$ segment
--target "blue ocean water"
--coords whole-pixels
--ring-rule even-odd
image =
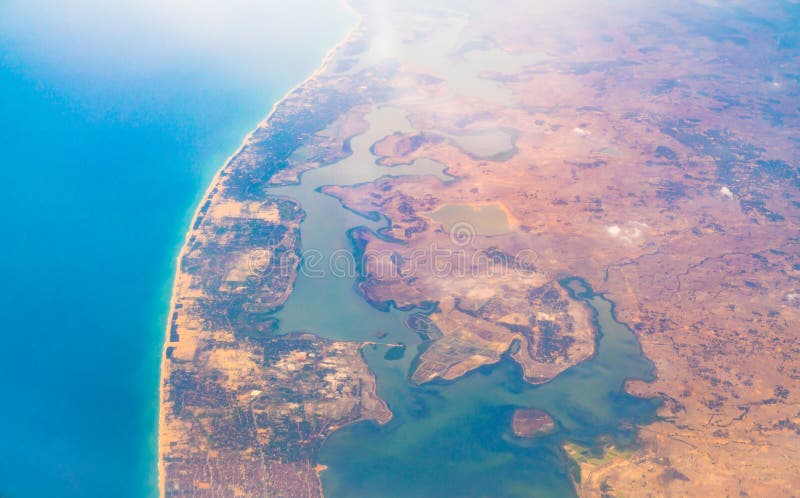
[[[100,1],[8,0],[0,3],[0,161],[3,183],[0,233],[1,321],[0,376],[3,400],[0,412],[0,497],[57,496],[148,496],[156,493],[156,443],[159,361],[175,259],[195,205],[217,168],[285,92],[313,71],[324,54],[357,22],[353,13],[337,0],[288,2],[236,0],[224,3],[176,1],[170,8],[147,0]]]

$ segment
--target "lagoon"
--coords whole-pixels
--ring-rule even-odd
[[[643,356],[638,342],[631,330],[614,319],[613,305],[577,277],[560,281],[574,299],[582,300],[592,309],[599,339],[596,356],[569,369],[546,384],[535,386],[524,382],[521,370],[507,354],[499,364],[484,367],[452,382],[435,382],[419,386],[409,383],[413,359],[426,340],[409,327],[412,318],[432,310],[383,310],[373,307],[353,288],[357,274],[337,274],[329,264],[340,256],[343,262],[352,261],[354,248],[346,233],[356,227],[379,232],[389,220],[345,209],[338,200],[319,191],[324,185],[350,185],[373,181],[390,172],[394,175],[443,175],[443,165],[431,161],[389,168],[377,164],[371,145],[396,131],[408,132],[410,125],[403,112],[387,107],[376,107],[365,116],[370,128],[351,140],[352,155],[330,165],[303,173],[300,184],[267,189],[269,194],[290,197],[300,202],[307,216],[300,226],[303,252],[314,251],[320,263],[308,268],[308,258],[284,307],[275,314],[281,333],[308,331],[330,339],[369,342],[363,353],[377,380],[378,392],[395,416],[383,427],[369,420],[336,430],[323,445],[319,461],[328,468],[321,475],[323,489],[328,497],[373,496],[525,496],[560,497],[574,494],[571,480],[575,469],[562,446],[570,442],[597,449],[606,441],[622,448],[634,444],[636,425],[653,420],[658,401],[632,397],[622,390],[627,378],[652,380],[653,364]],[[481,234],[495,234],[510,230],[505,211],[496,203],[483,206],[449,205],[430,215],[445,224],[465,220],[474,224]],[[511,422],[515,408],[535,408],[551,414],[558,429],[554,433],[534,439],[514,437]]]
[[[331,435],[322,450],[320,461],[329,467],[321,476],[328,497],[365,496],[477,496],[561,497],[574,495],[571,479],[579,476],[563,448],[566,443],[576,443],[602,453],[602,444],[614,444],[620,449],[634,444],[636,425],[653,420],[659,401],[636,398],[623,392],[623,384],[629,378],[652,380],[653,364],[644,357],[633,332],[614,318],[612,303],[595,293],[580,279],[573,278],[560,282],[569,289],[573,298],[585,301],[595,312],[595,324],[600,334],[596,356],[567,370],[548,383],[536,386],[523,382],[521,369],[506,355],[499,364],[484,367],[453,382],[441,382],[415,386],[409,384],[405,369],[407,364],[398,365],[384,359],[385,347],[373,346],[364,353],[378,378],[378,391],[395,415],[384,427],[368,421],[347,427]],[[515,437],[511,425],[513,411],[518,408],[533,408],[547,412],[556,422],[557,432],[533,439]]]

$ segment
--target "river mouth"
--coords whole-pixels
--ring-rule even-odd
[[[385,175],[435,175],[448,182],[443,165],[427,160],[394,167],[379,166],[370,146],[391,133],[413,131],[403,111],[379,106],[366,115],[370,129],[351,140],[353,155],[334,164],[303,173],[300,184],[269,189],[270,194],[295,198],[307,213],[300,232],[305,257],[292,296],[275,315],[282,333],[297,331],[312,332],[326,338],[378,343],[365,348],[363,354],[377,378],[378,393],[394,413],[392,421],[382,426],[368,420],[333,432],[321,449],[319,461],[328,468],[320,475],[326,496],[550,496],[572,496],[575,467],[563,447],[569,442],[592,448],[611,443],[620,448],[634,443],[636,425],[653,419],[658,402],[631,397],[622,390],[626,378],[652,379],[652,364],[643,357],[634,333],[613,318],[613,304],[593,293],[586,283],[576,278],[561,281],[574,299],[584,300],[594,310],[599,339],[595,358],[570,368],[545,385],[534,386],[524,381],[520,368],[507,354],[501,362],[479,369],[455,381],[414,386],[409,381],[409,373],[417,352],[424,348],[426,339],[406,325],[419,310],[376,309],[356,292],[357,268],[347,265],[355,260],[354,247],[347,233],[357,226],[376,232],[388,224],[384,218],[347,210],[338,200],[321,192],[324,185],[350,185],[373,181]],[[482,233],[499,233],[511,229],[507,214],[497,203],[483,206],[449,205],[433,213],[445,225],[466,219],[475,223]],[[514,437],[510,421],[516,408],[534,408],[548,413],[556,423],[555,432],[532,439]]]

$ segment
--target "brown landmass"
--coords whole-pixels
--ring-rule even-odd
[[[325,437],[336,428],[368,417],[384,424],[392,415],[375,393],[375,379],[360,355],[361,344],[329,341],[307,334],[275,337],[271,320],[258,318],[283,303],[290,293],[298,261],[298,225],[303,213],[292,201],[273,199],[262,201],[238,201],[227,196],[223,188],[215,191],[215,201],[201,211],[204,220],[191,233],[175,283],[175,298],[165,359],[160,448],[166,496],[252,496],[266,493],[270,496],[319,496],[321,491],[315,468],[315,454]]]
[[[530,438],[551,432],[555,429],[555,423],[547,413],[540,410],[532,409],[516,409],[512,417],[512,428],[515,435],[519,437]]]
[[[163,360],[159,437],[159,480],[161,496],[237,496],[314,497],[322,494],[318,473],[325,469],[316,462],[317,451],[328,434],[344,425],[367,419],[385,424],[393,415],[375,392],[375,378],[360,353],[363,343],[331,341],[304,333],[280,335],[271,313],[280,308],[292,291],[300,258],[299,225],[305,214],[295,201],[266,195],[267,186],[297,179],[299,172],[348,156],[347,134],[364,127],[358,118],[352,125],[342,113],[370,101],[368,92],[353,91],[354,83],[337,83],[349,93],[340,96],[326,86],[325,68],[332,64],[332,52],[319,72],[287,95],[219,172],[196,213],[178,262]],[[330,124],[346,136],[317,134]],[[350,48],[344,43],[337,51],[346,54]],[[369,78],[370,71],[360,73],[360,82]],[[349,43],[357,43],[359,32],[354,32]]]
[[[425,157],[444,163],[455,181],[387,177],[368,185],[327,190],[356,211],[384,213],[393,222],[387,234],[399,242],[364,234],[360,238],[364,254],[389,255],[394,267],[369,256],[361,289],[369,300],[407,305],[438,301],[441,312],[430,316],[439,333],[420,359],[414,379],[453,378],[483,363],[496,361],[511,337],[533,339],[515,355],[531,381],[544,380],[591,353],[589,335],[576,336],[570,347],[556,350],[544,370],[532,374],[522,357],[542,336],[531,316],[547,309],[529,295],[560,276],[579,275],[616,304],[617,316],[635,330],[647,356],[656,363],[655,383],[629,382],[628,392],[665,399],[661,420],[640,430],[640,449],[631,454],[616,453],[601,462],[582,463],[584,479],[576,486],[582,495],[658,496],[791,495],[800,485],[797,460],[800,452],[799,353],[800,314],[798,233],[800,182],[797,165],[798,87],[796,57],[779,49],[766,26],[788,22],[781,9],[743,2],[745,16],[706,6],[671,3],[565,14],[576,4],[568,2],[561,8],[551,7],[547,20],[535,19],[536,7],[506,4],[472,17],[464,35],[519,56],[536,51],[553,56],[514,74],[485,74],[513,93],[510,107],[460,94],[446,77],[428,84],[423,97],[398,99],[419,132],[389,136],[374,147],[384,165],[402,164]],[[452,242],[443,228],[423,213],[451,204],[501,203],[519,226],[507,235],[475,238],[466,247]],[[434,245],[473,260],[474,253],[495,254],[512,267],[523,248],[536,251],[530,271],[483,278],[470,271],[445,274],[417,256]],[[515,130],[515,155],[501,160],[479,159],[461,149],[451,137],[499,127]],[[581,331],[581,312],[570,310],[552,320],[563,328],[569,316]],[[531,327],[515,337],[505,325]],[[398,70],[413,73],[422,70],[409,62]]]
[[[657,370],[654,383],[628,382],[629,393],[663,398],[659,421],[640,428],[637,450],[622,452],[609,443],[603,458],[587,458],[577,446],[566,448],[582,469],[575,489],[584,496],[790,496],[800,489],[800,181],[797,130],[800,125],[800,72],[795,51],[782,49],[774,30],[794,22],[781,2],[739,2],[740,9],[682,2],[606,4],[568,1],[545,5],[526,2],[474,3],[468,12],[403,4],[381,14],[391,18],[392,33],[382,30],[368,4],[355,3],[365,21],[318,75],[289,96],[224,171],[192,231],[176,282],[173,334],[166,347],[161,442],[168,494],[211,487],[216,494],[270,490],[275,494],[319,494],[313,451],[333,427],[364,418],[386,420],[389,414],[374,394],[374,382],[355,345],[310,338],[272,338],[268,313],[291,291],[294,269],[275,280],[276,253],[297,251],[296,229],[303,212],[292,201],[269,199],[262,191],[267,184],[296,179],[298,171],[327,164],[349,154],[347,140],[363,128],[363,115],[376,104],[405,109],[415,132],[391,134],[373,146],[389,176],[393,166],[428,157],[445,165],[452,182],[432,177],[385,177],[369,184],[324,189],[354,211],[380,213],[392,221],[385,234],[355,231],[352,238],[364,260],[360,292],[376,306],[437,304],[426,329],[430,341],[416,362],[412,380],[454,379],[511,351],[530,382],[542,382],[593,354],[595,338],[587,308],[566,296],[557,279],[576,274],[616,304],[616,317],[631,326]],[[450,232],[426,214],[447,204],[503,206],[512,228],[501,236]],[[483,154],[467,149],[462,138],[494,130],[508,130],[514,146]],[[277,375],[294,395],[273,406],[255,403]],[[309,384],[286,370],[290,358],[311,353],[303,361],[325,375]],[[311,428],[298,436],[274,436],[287,410]],[[472,61],[476,52],[520,62],[497,67]],[[284,456],[269,443],[282,437],[301,453]],[[386,56],[375,48],[394,32],[397,51]],[[347,395],[334,400],[330,378],[339,379]],[[272,364],[267,359],[276,347],[287,354]],[[258,268],[251,283],[243,272],[247,265]],[[453,31],[453,37],[443,49],[440,33]],[[267,226],[286,228],[269,236]]]
[[[327,193],[342,196],[344,204],[356,210],[373,210],[377,207],[393,221],[390,235],[400,237],[407,243],[399,244],[364,231],[354,233],[358,245],[364,248],[362,258],[365,277],[358,287],[370,301],[382,308],[390,301],[400,308],[437,302],[438,311],[430,315],[430,324],[427,334],[433,340],[419,358],[411,379],[420,384],[438,377],[447,380],[455,379],[480,366],[497,362],[516,340],[522,344],[511,356],[522,366],[525,377],[532,382],[547,381],[566,368],[591,356],[594,351],[594,333],[589,312],[583,303],[569,299],[566,291],[534,266],[514,236],[498,237],[463,246],[453,242],[451,235],[423,220],[418,212],[430,208],[430,197],[424,194],[431,182],[411,178],[391,180],[391,188],[379,187],[371,192],[369,186],[352,188],[326,188]],[[408,225],[427,227],[425,231],[409,231]],[[437,191],[446,192],[440,184]]]

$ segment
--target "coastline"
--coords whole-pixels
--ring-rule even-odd
[[[169,342],[171,321],[177,302],[177,287],[181,277],[180,263],[186,253],[189,241],[195,230],[194,226],[205,203],[213,198],[213,191],[218,186],[222,173],[227,170],[247,145],[251,143],[255,132],[269,125],[269,121],[282,103],[304,85],[316,79],[326,71],[335,54],[353,38],[359,31],[364,21],[363,17],[351,6],[347,0],[343,0],[341,4],[354,13],[357,19],[354,26],[347,32],[344,38],[326,52],[317,68],[311,74],[289,90],[279,99],[275,102],[266,117],[255,126],[252,131],[248,133],[239,146],[224,162],[211,179],[207,188],[197,204],[189,223],[181,248],[176,258],[175,271],[172,280],[171,294],[169,304],[159,367],[159,389],[157,440],[157,464],[158,496],[164,498],[166,490],[161,433],[165,421],[163,408],[164,398],[164,379],[166,352]]]

